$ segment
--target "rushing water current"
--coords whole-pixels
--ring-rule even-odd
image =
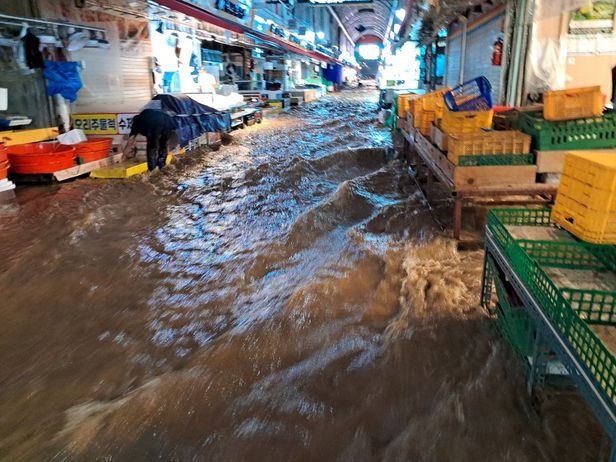
[[[478,304],[483,252],[459,252],[438,223],[446,222],[450,210],[442,204],[430,210],[403,161],[390,159],[391,135],[376,122],[375,92],[340,93],[236,133],[232,143],[216,152],[194,152],[160,173],[116,181],[82,179],[57,186],[21,188],[15,204],[0,206],[0,461],[469,461],[595,461],[601,436],[586,407],[576,396],[552,398],[534,406],[528,397],[520,365]]]

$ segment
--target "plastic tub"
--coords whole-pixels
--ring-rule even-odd
[[[9,168],[9,164],[8,161],[0,161],[0,180],[3,180],[7,178]]]
[[[46,162],[36,162],[17,164],[11,164],[10,169],[11,173],[18,174],[35,174],[54,173],[54,172],[74,167],[76,164],[74,159],[70,158],[71,159],[63,159]]]
[[[7,152],[10,164],[10,172],[17,174],[27,174],[50,173],[69,168],[76,165],[75,158],[75,147],[64,145],[57,143],[30,143],[7,147]]]
[[[8,163],[8,159],[7,150],[5,146],[0,144],[0,163],[7,161]]]
[[[72,146],[64,145],[57,143],[29,143],[11,146],[6,148],[10,163],[13,164],[35,163],[40,162],[44,163],[52,161],[67,160],[75,160],[75,148]]]
[[[81,164],[91,162],[109,157],[113,142],[113,138],[101,138],[89,140],[75,145],[74,146],[78,157]]]

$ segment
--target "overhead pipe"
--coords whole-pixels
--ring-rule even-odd
[[[331,5],[328,5],[327,8],[328,10],[332,16],[336,21],[344,34],[350,42],[353,47],[355,46],[355,42],[341,21],[339,17]]]
[[[389,36],[392,29],[395,16],[395,12],[398,6],[398,0],[393,0],[391,5],[390,12],[387,25],[385,31],[383,39],[383,41],[389,40]],[[405,14],[405,18],[406,20],[406,16]]]

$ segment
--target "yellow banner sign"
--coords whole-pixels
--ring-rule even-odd
[[[87,134],[104,134],[111,135],[119,133],[116,120],[116,114],[75,114],[71,116],[73,128],[82,130]]]

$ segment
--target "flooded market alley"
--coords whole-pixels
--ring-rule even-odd
[[[234,134],[233,142],[217,151],[193,153],[159,173],[119,181],[79,180],[61,185],[18,189],[17,203],[0,207],[0,460],[5,461],[469,461],[595,461],[600,433],[577,398],[554,398],[534,407],[526,392],[524,373],[478,303],[483,252],[461,252],[439,225],[450,212],[429,207],[403,161],[391,157],[391,132],[377,123],[376,91],[339,92]]]

